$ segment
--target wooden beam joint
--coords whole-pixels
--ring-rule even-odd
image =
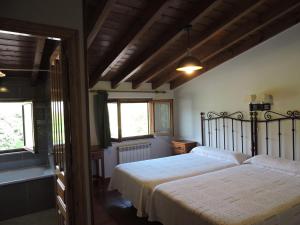
[[[267,0],[262,0],[258,1],[256,0],[252,0],[240,5],[238,9],[234,10],[232,13],[228,13],[221,21],[216,21],[214,25],[213,25],[208,29],[196,40],[194,42],[190,48],[192,51],[198,48],[203,45],[212,38],[220,32],[231,26],[243,17],[259,6]],[[158,75],[178,62],[181,58],[185,56],[186,52],[184,49],[183,51],[176,55],[170,59],[165,63],[158,68],[154,68],[142,76],[141,76],[134,82],[137,87],[141,84],[149,81]]]
[[[123,57],[124,53],[146,32],[147,32],[150,26],[161,16],[164,9],[169,5],[169,1],[163,0],[150,1],[149,6],[145,12],[143,12],[143,15],[140,20],[136,21],[136,22],[128,32],[117,42],[118,44],[111,49],[109,54],[100,62],[97,68],[91,75],[91,87],[98,81],[100,77],[105,77],[109,72],[111,67],[117,63],[119,59]]]
[[[182,28],[188,24],[192,24],[196,21],[201,17],[221,3],[221,0],[209,0],[203,2],[199,1],[192,11],[187,14],[185,18],[181,21],[174,27],[172,27],[164,32],[161,36],[161,39],[153,45],[151,46],[142,53],[125,68],[117,74],[113,80],[112,85],[113,88],[116,88],[120,83],[124,82],[134,75],[138,69],[144,67],[142,66],[150,62],[171,44],[181,36],[183,32]]]
[[[32,76],[32,80],[34,84],[38,79],[39,71],[42,58],[44,50],[45,44],[45,38],[38,38],[37,41],[35,53],[34,58],[33,69]]]

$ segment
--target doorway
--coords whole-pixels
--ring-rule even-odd
[[[53,184],[53,203],[56,209],[55,215],[59,217],[57,224],[92,224],[90,185],[89,157],[88,152],[89,141],[88,137],[87,97],[85,69],[81,66],[85,64],[79,61],[79,41],[78,32],[74,30],[36,24],[14,20],[0,18],[0,29],[3,35],[15,35],[15,43],[12,37],[4,39],[8,40],[7,45],[0,53],[5,57],[1,59],[14,62],[20,61],[18,65],[12,63],[2,64],[0,70],[2,74],[0,99],[7,97],[12,93],[18,93],[8,85],[8,78],[15,76],[15,80],[20,80],[20,77],[29,76],[25,80],[32,85],[28,89],[33,93],[31,98],[22,98],[22,104],[28,104],[22,108],[23,131],[24,141],[23,149],[28,156],[22,156],[19,164],[24,164],[26,157],[36,159],[40,165],[47,165],[50,171],[55,171],[55,178]],[[50,58],[57,46],[61,46],[61,51],[64,61],[61,72],[63,79],[58,82],[63,82],[64,96],[60,100],[63,104],[62,109],[64,121],[56,121],[57,116],[53,115],[53,103],[52,93],[47,92],[47,88],[51,90],[51,71]],[[59,151],[55,151],[53,137],[60,140],[64,137],[64,142],[59,142],[60,146],[68,146],[61,159],[64,167],[58,169],[56,157]],[[32,188],[26,184],[25,189],[31,191],[31,195],[25,193],[26,199],[42,200],[34,195],[43,189],[39,182],[38,187]],[[48,146],[44,146],[47,150],[37,152],[41,134],[48,137]],[[22,52],[22,55],[14,55],[4,54],[4,50],[14,47],[12,46],[20,41],[14,52]],[[62,130],[57,138],[53,133],[53,124],[60,125],[68,130]],[[47,95],[44,100],[45,107],[36,107],[35,100],[43,96],[43,94]],[[25,124],[29,124],[30,108],[32,111],[30,115],[34,115],[31,131]],[[7,207],[18,206],[18,202],[12,199]],[[6,152],[6,155],[13,155],[25,153],[21,152]],[[34,52],[34,56],[30,58],[29,54],[24,49]],[[64,204],[60,204],[62,190],[64,198]],[[63,185],[58,187],[57,181],[59,177]],[[17,97],[14,103],[20,103],[21,98]],[[32,140],[31,146],[27,147],[28,141]],[[15,190],[23,190],[19,185]],[[10,192],[14,189],[10,187],[6,191]],[[9,172],[6,177],[13,176]],[[51,183],[47,187],[51,190]],[[15,211],[22,211],[16,207]],[[45,129],[38,128],[44,125]],[[13,165],[3,160],[8,165]],[[45,192],[40,196],[46,196]],[[50,200],[42,202],[51,202],[51,196]],[[47,48],[46,57],[44,52]],[[31,135],[32,139],[26,137]],[[30,179],[36,181],[41,179]]]

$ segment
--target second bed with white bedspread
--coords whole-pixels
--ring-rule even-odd
[[[295,162],[289,162],[281,160],[277,160],[263,156],[259,156],[249,160],[249,164],[246,164],[202,175],[179,180],[159,185],[155,188],[150,202],[149,213],[149,221],[158,221],[166,225],[211,225],[215,224],[222,225],[300,225],[300,164]]]

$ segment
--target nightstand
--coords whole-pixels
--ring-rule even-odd
[[[185,140],[173,140],[172,142],[173,154],[184,154],[190,152],[193,148],[197,146],[197,142]]]
[[[105,179],[105,175],[104,160],[104,149],[99,146],[95,145],[96,146],[91,146],[90,152],[91,156],[91,160],[94,160],[96,163],[96,178],[100,178],[99,171],[99,160],[101,160],[101,172],[102,174],[101,179],[104,183]]]

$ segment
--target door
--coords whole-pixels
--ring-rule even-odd
[[[70,220],[68,210],[70,203],[68,192],[68,173],[69,163],[68,161],[70,153],[70,137],[69,124],[68,95],[68,77],[66,60],[63,56],[61,46],[58,46],[50,57],[50,69],[51,91],[51,102],[52,124],[52,135],[54,159],[55,166],[56,180],[55,186],[56,190],[56,198],[58,218],[58,225],[66,225],[70,224]]]

